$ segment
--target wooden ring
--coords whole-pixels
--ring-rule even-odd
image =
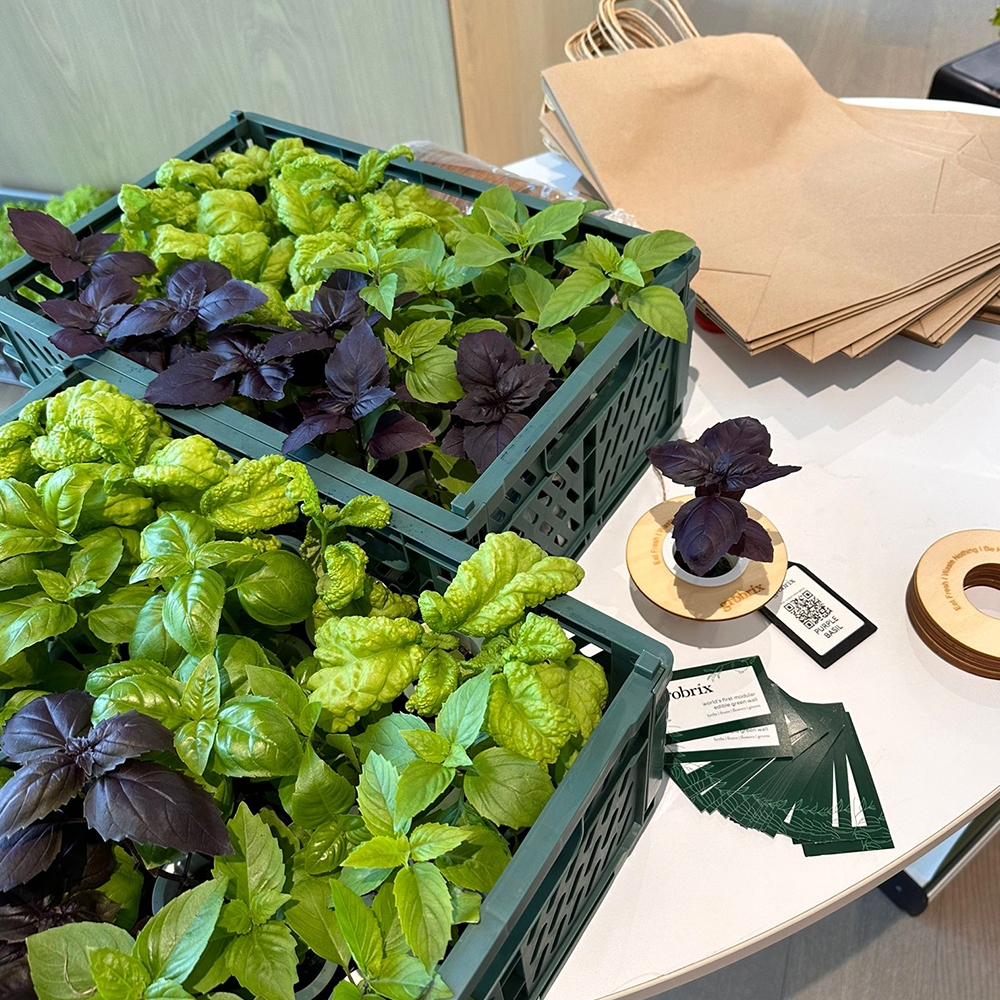
[[[987,677],[1000,679],[1000,621],[975,607],[965,593],[967,587],[990,586],[1000,589],[1000,530],[974,529],[949,534],[932,544],[919,560],[907,589],[906,607],[913,628],[924,643],[944,659],[966,671]]]
[[[788,561],[784,542],[774,525],[756,509],[746,506],[747,514],[768,532],[774,547],[774,557],[771,563],[750,562],[740,577],[730,583],[714,587],[704,587],[679,580],[667,566],[662,551],[677,511],[693,497],[686,495],[663,502],[645,513],[633,527],[626,544],[626,566],[636,587],[653,603],[667,612],[687,619],[718,622],[740,618],[757,610],[778,593],[787,571]]]

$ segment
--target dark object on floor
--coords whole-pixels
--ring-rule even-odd
[[[944,65],[935,73],[928,96],[932,99],[953,100],[1000,107],[1000,43],[999,41]]]
[[[898,906],[912,916],[918,916],[926,909],[928,902],[928,896],[922,887],[904,870],[891,877],[879,886],[882,892]]]

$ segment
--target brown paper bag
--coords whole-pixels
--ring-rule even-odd
[[[624,205],[649,227],[671,226],[691,232],[703,248],[703,266],[695,288],[746,342],[780,342],[814,328],[815,357],[846,347],[843,338],[823,340],[822,327],[944,278],[995,252],[1000,234],[1000,184],[949,161],[878,138],[843,112],[844,107],[819,88],[783,42],[763,35],[688,40],[668,49],[649,50],[548,69],[543,77],[566,132],[614,203]],[[996,217],[982,216],[984,202]]]

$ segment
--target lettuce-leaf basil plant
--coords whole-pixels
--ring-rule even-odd
[[[707,429],[695,442],[671,441],[647,449],[647,458],[661,474],[679,484],[695,488],[695,497],[681,506],[674,517],[672,533],[678,554],[685,568],[699,576],[711,575],[726,554],[762,562],[773,560],[773,545],[767,531],[749,516],[741,500],[746,490],[800,470],[799,466],[779,466],[770,461],[772,450],[769,432],[759,420],[746,416],[723,421]]]
[[[176,438],[152,406],[95,379],[26,405],[0,432],[0,953],[5,988],[43,1000],[92,995],[102,1000],[243,995],[290,1000],[321,959],[341,966],[335,997],[442,998],[450,995],[436,968],[466,923],[477,921],[480,905],[600,719],[609,693],[604,670],[536,606],[578,585],[581,567],[511,533],[488,535],[443,592],[399,592],[370,570],[366,530],[384,528],[391,514],[383,499],[360,495],[341,507],[323,503],[304,465],[277,455],[235,462],[205,437]],[[331,418],[363,423],[387,391],[385,364],[370,365],[371,325],[355,321],[335,350],[350,352],[322,404]],[[504,420],[488,389],[522,365],[512,354],[492,374],[470,357],[463,375],[490,420],[467,417],[470,429]],[[202,280],[184,306],[199,317],[212,290]],[[150,888],[159,879],[155,898],[172,900],[150,916]],[[315,326],[286,334],[294,338],[330,336]],[[345,300],[331,298],[327,316],[341,316]],[[258,377],[233,365],[224,378]]]
[[[151,190],[126,185],[120,191],[121,233],[78,237],[54,220],[12,211],[10,224],[26,250],[78,285],[75,297],[40,304],[61,327],[52,341],[70,356],[109,347],[159,372],[145,398],[158,405],[201,406],[228,402],[286,432],[286,454],[310,443],[364,468],[410,452],[413,461],[383,469],[384,475],[415,473],[407,487],[443,504],[472,484],[620,317],[629,312],[665,336],[684,340],[688,332],[684,308],[674,291],[650,282],[655,270],[693,247],[690,238],[670,230],[641,235],[620,246],[578,230],[582,217],[601,203],[567,200],[531,215],[506,186],[488,189],[464,215],[450,202],[417,185],[383,176],[393,157],[413,155],[405,146],[364,154],[356,168],[287,137],[269,147],[219,152],[210,163],[170,160],[161,167]]]

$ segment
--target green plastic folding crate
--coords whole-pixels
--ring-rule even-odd
[[[474,545],[488,532],[513,528],[557,555],[578,556],[618,505],[646,466],[645,451],[650,445],[670,437],[680,422],[688,375],[689,344],[666,339],[629,314],[619,320],[470,489],[452,502],[450,510],[311,447],[300,452],[312,470],[327,473],[361,492],[381,492],[394,508]],[[0,337],[6,354],[20,366],[26,384],[35,384],[60,368],[66,359],[46,338],[56,328],[20,290],[24,289],[47,298],[57,294],[36,279],[47,270],[27,257],[0,271]],[[367,147],[257,115],[234,112],[229,121],[177,156],[183,159],[208,160],[223,149],[244,150],[249,144],[268,145],[280,138],[297,136],[320,151],[354,164]],[[461,174],[427,164],[395,161],[385,174],[470,202],[490,185]],[[210,411],[219,426],[215,438],[224,444],[230,431],[258,436],[271,452],[280,448],[282,435],[271,427],[222,405]],[[673,289],[685,303],[691,328],[695,302],[690,283],[699,266],[697,248],[659,270],[654,281]],[[604,236],[620,247],[638,231],[591,214],[581,222],[581,232]],[[88,234],[108,227],[120,217],[116,204],[112,200],[71,227]],[[143,368],[111,352],[104,352],[101,360],[141,379]],[[515,197],[535,212],[548,202],[515,192]],[[137,183],[142,187],[154,184],[152,172]]]
[[[465,927],[440,969],[457,1000],[535,1000],[548,987],[643,829],[665,788],[664,747],[668,701],[666,686],[672,670],[672,654],[665,646],[566,595],[544,606],[575,639],[580,650],[605,666],[611,692],[604,716],[484,902],[479,923]],[[442,592],[472,548],[460,540],[447,536],[396,509],[388,529],[358,532],[370,557],[368,570],[386,583],[412,594],[432,586]],[[136,383],[94,361],[80,368],[56,372],[0,416],[0,425],[14,419],[27,401],[45,397],[86,378],[102,378],[132,395]],[[324,472],[312,471],[322,497],[342,503],[358,492]],[[263,453],[251,438],[226,447],[236,457],[257,457]],[[181,411],[159,408],[178,433],[187,430],[173,419]]]

